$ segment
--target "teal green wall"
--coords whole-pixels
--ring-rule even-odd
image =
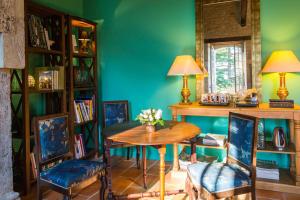
[[[84,0],[33,0],[33,1],[42,5],[44,5],[67,13],[72,15],[79,16],[79,17],[83,16],[83,4]]]
[[[264,63],[273,50],[288,49],[293,50],[299,59],[300,57],[300,14],[299,10],[300,6],[300,1],[296,0],[284,0],[286,1],[278,0],[261,0],[261,21],[262,43],[262,59]],[[276,90],[279,85],[279,79],[277,74],[269,74],[263,76],[263,97],[264,101],[268,101],[269,98],[276,98]],[[298,86],[300,79],[300,74],[287,74],[287,86],[290,93],[289,98],[294,99],[299,105],[300,101],[300,95]]]
[[[175,56],[181,54],[195,54],[195,31],[194,0],[179,1],[175,0],[154,1],[142,0],[126,0],[120,1],[92,0],[84,3],[84,16],[99,22],[99,39],[100,52],[99,56],[101,71],[100,80],[102,99],[107,100],[128,99],[131,104],[131,117],[135,117],[141,109],[151,107],[162,108],[164,112],[164,118],[170,119],[171,115],[167,105],[180,101],[181,79],[174,77],[167,77],[166,74]],[[300,1],[292,0],[261,0],[261,23],[262,45],[262,59],[264,63],[272,51],[278,49],[292,49],[300,58],[300,11]],[[203,132],[215,132],[227,134],[227,118],[189,117],[188,120],[200,126]],[[278,85],[278,78],[275,74],[263,75],[263,101],[267,102],[269,98],[275,98]],[[300,79],[299,75],[289,74],[287,82],[290,93],[290,98],[295,99],[296,103],[300,103],[299,95],[296,84]],[[281,120],[264,120],[268,139],[271,139],[272,130],[276,126],[282,126],[288,131],[286,122]],[[288,167],[288,157],[283,155],[260,154],[259,158],[277,160],[281,167]],[[225,154],[223,152],[199,149],[201,153],[220,155]],[[158,155],[152,150],[149,158],[154,158]],[[191,91],[194,91],[194,79],[190,84]],[[171,159],[172,155],[170,150],[166,159]]]
[[[183,54],[190,54],[194,55],[195,43],[195,25],[194,0],[188,0],[182,1],[166,0],[162,1],[136,0],[110,1],[101,1],[93,0],[85,4],[84,15],[89,18],[98,21],[100,31],[99,35],[100,41],[98,44],[100,48],[101,82],[99,82],[101,87],[103,100],[118,100],[127,99],[130,103],[131,116],[132,120],[141,110],[149,107],[160,108],[164,110],[163,117],[167,119],[171,118],[170,112],[166,107],[180,100],[180,90],[182,85],[180,77],[166,77],[167,73],[172,62],[176,55]],[[158,152],[154,151],[148,151],[148,158],[156,158]],[[194,81],[190,81],[191,90],[194,91]],[[166,159],[170,159],[172,155],[168,154]]]

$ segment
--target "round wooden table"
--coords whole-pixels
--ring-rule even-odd
[[[144,146],[152,146],[157,148],[159,152],[160,158],[160,199],[163,200],[165,193],[165,164],[166,144],[175,144],[185,140],[193,138],[200,133],[200,129],[196,126],[190,123],[182,122],[167,122],[164,127],[160,127],[156,132],[150,133],[146,132],[145,126],[138,125],[132,121],[131,123],[120,124],[109,128],[105,130],[106,135],[112,135],[106,138],[106,144],[106,149],[105,149],[107,161],[108,183],[108,199],[114,199],[112,192],[111,174],[110,157],[110,150],[109,145],[112,141]]]

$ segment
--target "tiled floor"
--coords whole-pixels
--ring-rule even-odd
[[[136,167],[135,160],[126,160],[123,158],[117,157],[113,157],[112,162],[113,185],[113,189],[114,193],[120,195],[124,195],[132,193],[140,193],[152,191],[159,191],[159,161],[147,161],[147,169],[148,167],[147,176],[147,184],[149,189],[145,190],[143,186],[142,169],[138,170]],[[172,176],[170,163],[166,163],[166,190],[173,190],[184,189],[185,179],[185,172],[181,172],[179,176]],[[300,195],[259,190],[257,190],[257,199],[262,200],[300,200]],[[99,183],[94,183],[94,184],[85,189],[78,194],[74,199],[77,200],[99,200]],[[46,191],[43,196],[45,200],[61,200],[62,196],[56,192],[50,191]],[[183,200],[188,199],[187,194],[181,194],[168,196],[164,199],[169,200]],[[34,191],[26,197],[23,197],[22,200],[35,200],[35,191]],[[143,200],[154,199],[159,199],[157,198],[143,198]],[[246,197],[244,196],[238,199],[246,199]]]

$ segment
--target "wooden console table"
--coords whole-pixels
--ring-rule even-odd
[[[178,116],[181,116],[182,121],[185,121],[185,116],[199,116],[222,117],[227,117],[229,114],[229,112],[233,112],[255,116],[259,118],[280,119],[284,119],[289,120],[290,138],[290,143],[288,147],[283,151],[278,151],[267,145],[265,149],[261,150],[257,150],[257,152],[265,152],[286,154],[290,155],[290,170],[280,170],[280,181],[275,181],[263,179],[257,179],[256,187],[259,189],[270,190],[284,192],[296,193],[300,194],[300,106],[295,104],[295,108],[270,108],[268,104],[260,104],[259,107],[253,108],[245,108],[229,106],[202,106],[198,103],[194,103],[190,105],[184,105],[176,104],[169,106],[172,112],[173,120],[178,120]],[[179,168],[178,160],[178,156],[174,156],[174,171],[177,171]],[[178,144],[174,144],[174,155],[178,155]]]

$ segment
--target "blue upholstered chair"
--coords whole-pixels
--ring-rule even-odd
[[[71,144],[68,129],[68,114],[57,114],[55,115],[51,115],[34,118],[34,127],[36,147],[37,178],[37,199],[42,199],[41,186],[46,186],[64,195],[65,199],[72,199],[73,194],[92,183],[97,179],[101,180],[100,199],[104,199],[104,195],[106,187],[105,167],[104,163],[95,161],[75,159],[69,159],[73,157],[70,151]]]
[[[251,193],[252,199],[255,199],[255,181],[256,173],[255,175],[256,155],[256,140],[258,119],[254,117],[239,114],[231,113],[229,115],[229,128],[227,152],[227,159],[226,163],[193,163],[187,167],[186,191],[188,192],[190,199],[197,199],[201,197],[208,199],[229,198],[240,194]]]
[[[129,118],[129,110],[128,101],[126,100],[118,100],[114,101],[105,101],[102,103],[103,115],[103,127],[104,129],[109,127],[113,125],[126,123],[130,121]],[[127,160],[129,160],[130,156],[130,151],[131,147],[135,147],[136,149],[136,164],[138,169],[140,169],[140,146],[136,145],[134,145],[118,142],[112,142],[110,148],[127,148]],[[144,178],[143,180],[144,184],[144,188],[147,188],[146,179],[146,147],[142,145],[143,169]],[[111,135],[107,135],[108,131],[103,131],[104,140]],[[105,148],[106,142],[103,142],[104,146],[103,146],[105,150]]]

